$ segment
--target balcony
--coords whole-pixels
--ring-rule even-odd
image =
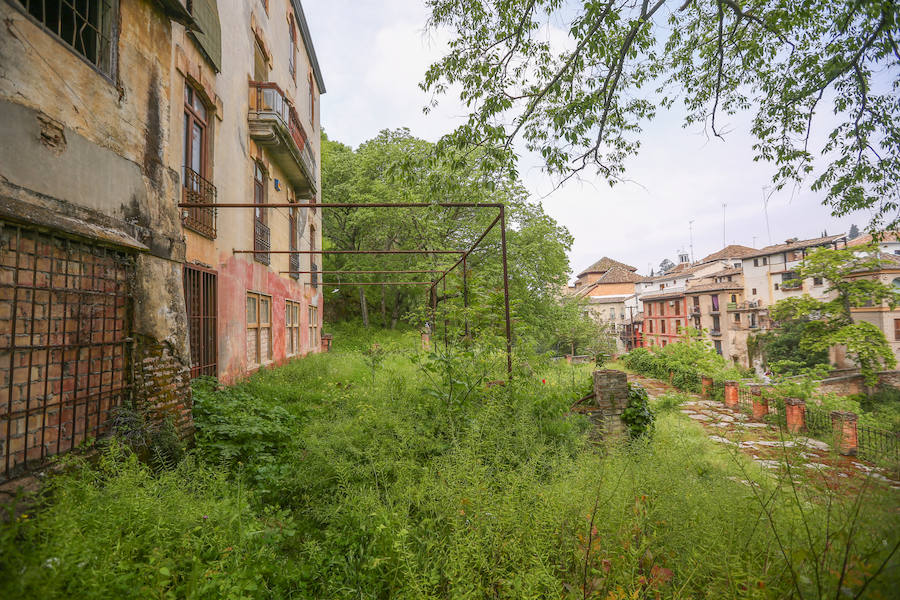
[[[316,184],[316,158],[306,131],[301,124],[295,109],[277,84],[269,82],[251,82],[249,86],[249,129],[250,137],[270,152],[273,160],[285,174],[286,178],[301,195],[315,194]]]
[[[689,308],[690,312],[689,315],[694,316],[700,316],[701,312],[700,307],[698,306],[693,306]]]
[[[763,308],[763,302],[759,300],[753,301],[745,301],[738,303],[729,303],[728,307],[728,311],[731,312],[754,311]],[[734,307],[731,305],[734,304]]]
[[[266,265],[270,265],[270,230],[267,225],[258,220],[254,220],[254,260]]]
[[[182,199],[184,203],[192,203],[215,204],[217,195],[217,191],[214,185],[198,173],[187,167],[183,167],[183,195]],[[186,208],[182,213],[182,220],[185,227],[211,239],[216,239],[216,209],[212,207]]]

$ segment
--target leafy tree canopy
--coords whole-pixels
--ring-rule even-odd
[[[713,136],[723,136],[723,116],[750,111],[756,159],[773,163],[775,187],[811,180],[811,189],[825,191],[825,203],[839,216],[864,207],[873,209],[872,230],[900,225],[900,104],[897,100],[900,70],[898,4],[893,0],[640,0],[428,0],[431,27],[451,32],[449,52],[429,69],[421,86],[437,98],[453,89],[472,111],[467,122],[442,140],[440,148],[479,148],[483,158],[515,170],[511,150],[515,140],[522,138],[527,149],[541,154],[549,172],[566,178],[593,168],[611,184],[623,178],[626,159],[638,152],[642,127],[661,109],[680,103],[686,114],[685,125],[702,123]],[[812,136],[816,114],[827,111],[835,116],[831,130]]]
[[[506,206],[509,283],[516,335],[535,338],[548,334],[543,325],[554,313],[559,290],[565,285],[569,268],[566,253],[573,241],[569,232],[544,213],[539,203],[529,202],[527,190],[510,178],[483,179],[472,165],[475,157],[452,156],[435,161],[432,143],[413,137],[406,129],[386,130],[355,149],[323,137],[323,201],[337,203],[418,203],[443,202],[502,203]],[[497,215],[496,211],[437,207],[425,209],[331,208],[324,213],[324,243],[327,248],[347,250],[372,249],[469,249]],[[429,305],[428,286],[376,285],[355,287],[325,287],[328,310],[367,320],[370,310],[380,315],[384,325],[390,326],[417,311],[417,320],[429,319],[422,309]],[[454,324],[484,325],[484,331],[503,326],[503,293],[499,230],[495,228],[466,260],[470,311],[454,315]],[[374,255],[327,254],[323,266],[330,271],[440,270],[450,267],[460,256],[423,254]],[[348,274],[326,274],[325,281],[430,281],[439,273],[395,274]],[[437,289],[438,296],[449,301],[440,305],[443,311],[462,304],[461,265]]]
[[[667,272],[676,266],[672,260],[666,258],[661,261],[659,267],[662,274]]]

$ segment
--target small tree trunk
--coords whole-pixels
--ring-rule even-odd
[[[399,319],[400,312],[401,294],[398,292],[395,297],[393,306],[391,314],[391,323],[390,328],[395,329]]]
[[[361,285],[359,288],[360,303],[360,307],[363,324],[363,326],[367,328],[369,324],[367,305],[364,289]]]
[[[381,290],[381,305],[380,305],[383,327],[387,327],[388,320],[387,318],[386,295],[386,285],[380,286]]]

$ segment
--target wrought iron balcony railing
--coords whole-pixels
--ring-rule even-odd
[[[215,204],[217,196],[216,187],[198,173],[188,167],[183,167],[183,203],[194,203]],[[216,238],[216,209],[213,207],[183,208],[182,218],[184,226],[211,239]]]
[[[278,85],[272,82],[262,82],[250,81],[250,119],[257,122],[274,121],[282,128],[288,132],[296,150],[296,158],[302,161],[306,177],[309,181],[309,188],[313,188],[316,175],[316,158],[307,133],[301,123],[296,110]],[[268,139],[270,135],[263,128],[258,135],[264,139]],[[251,126],[251,137],[257,137],[253,130]]]
[[[270,265],[270,230],[267,225],[258,220],[254,220],[254,259],[263,264]]]

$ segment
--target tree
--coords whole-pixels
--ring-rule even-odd
[[[851,240],[856,238],[860,235],[858,227],[854,224],[851,224],[848,234],[848,239],[852,239]]]
[[[670,259],[666,258],[661,261],[659,267],[662,274],[667,272],[676,266]]]
[[[565,285],[569,267],[566,253],[573,240],[568,231],[545,213],[539,203],[531,202],[527,191],[519,182],[502,177],[486,179],[471,166],[476,157],[452,156],[435,161],[432,143],[411,136],[407,129],[385,130],[355,149],[323,137],[323,201],[331,203],[361,203],[380,202],[413,203],[441,202],[502,203],[506,206],[509,289],[516,336],[536,340],[547,337],[545,324],[552,318],[559,290]],[[423,209],[332,208],[324,211],[323,243],[330,248],[345,250],[374,249],[469,249],[498,214],[492,210],[435,207]],[[437,288],[438,297],[452,302],[439,304],[440,311],[452,311],[457,325],[467,322],[484,332],[503,330],[503,286],[499,228],[495,228],[467,259],[467,280],[471,309],[465,314],[459,312],[462,294],[461,266],[456,268]],[[382,325],[391,328],[414,311],[416,323],[431,320],[425,308],[429,306],[428,286],[386,285],[330,288],[326,305],[333,316],[365,316],[372,307],[373,321],[380,310]],[[444,270],[459,258],[424,254],[370,255],[329,254],[324,257],[326,270]],[[347,281],[421,280],[434,279],[438,274],[348,274],[330,274],[329,279]]]
[[[803,353],[821,353],[836,345],[845,345],[849,356],[853,358],[870,385],[877,381],[876,372],[879,368],[894,368],[896,360],[883,332],[874,325],[864,321],[854,322],[852,308],[885,304],[893,309],[900,303],[900,291],[880,281],[873,274],[884,267],[884,261],[875,245],[838,250],[821,247],[811,252],[799,266],[798,279],[787,282],[799,286],[802,280],[814,278],[828,283],[824,293],[831,300],[819,300],[807,295],[779,300],[770,311],[773,320],[786,325],[787,334],[797,336],[797,348]]]
[[[751,111],[755,159],[773,163],[775,188],[812,179],[810,188],[826,192],[824,201],[837,216],[866,207],[874,210],[870,229],[894,229],[900,222],[900,104],[896,100],[900,76],[900,8],[894,0],[812,0],[803,3],[790,0],[579,0],[426,0],[431,12],[429,26],[451,33],[448,54],[429,68],[421,85],[437,102],[441,94],[456,90],[471,111],[467,122],[442,140],[438,149],[478,149],[485,160],[514,170],[513,143],[521,138],[527,150],[540,153],[549,172],[568,179],[591,167],[612,184],[622,179],[626,160],[639,150],[642,126],[659,112],[680,103],[686,115],[685,125],[702,123],[711,136],[724,137],[723,117]],[[835,115],[834,125],[822,135],[812,135],[819,123],[815,116],[827,111]]]

